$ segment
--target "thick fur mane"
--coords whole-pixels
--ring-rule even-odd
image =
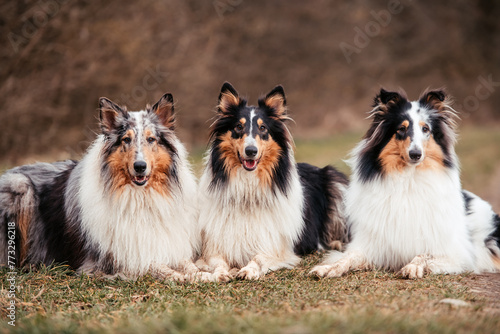
[[[372,122],[363,139],[351,153],[351,158],[347,161],[353,169],[354,175],[364,182],[384,175],[379,157],[383,149],[389,142],[403,119],[405,113],[412,108],[412,104],[407,98],[405,92],[391,92],[381,89],[374,99],[373,109],[369,113]],[[418,101],[419,106],[429,114],[433,138],[442,150],[444,155],[443,164],[449,168],[458,168],[458,163],[454,149],[456,141],[456,120],[458,116],[451,106],[452,100],[441,90],[426,90],[420,97]]]
[[[268,180],[273,192],[277,190],[286,195],[289,187],[290,172],[295,166],[293,158],[293,141],[285,122],[290,119],[286,112],[285,99],[281,100],[272,94],[259,99],[258,107],[247,105],[247,101],[239,96],[237,92],[229,88],[220,94],[216,118],[211,128],[209,144],[209,150],[206,157],[206,163],[213,176],[210,186],[211,191],[220,190],[226,187],[235,169],[239,167],[238,160],[233,158],[233,163],[229,162],[227,148],[225,144],[227,134],[233,129],[241,114],[250,110],[259,110],[259,114],[268,128],[269,134],[276,145],[276,163],[270,164],[258,171],[260,178]]]

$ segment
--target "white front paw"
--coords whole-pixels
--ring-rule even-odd
[[[212,281],[219,282],[228,282],[232,280],[233,278],[230,273],[226,270],[215,270],[215,271],[212,275]]]
[[[255,280],[259,279],[260,275],[259,270],[255,268],[246,266],[248,267],[244,267],[238,272],[236,277],[239,279],[254,280]]]
[[[404,278],[416,279],[417,278],[422,278],[426,272],[426,268],[425,265],[421,264],[416,264],[410,263],[404,267],[399,271],[399,275],[403,277]]]
[[[338,262],[330,265],[319,265],[313,268],[309,273],[310,275],[315,276],[322,278],[330,278],[339,277],[348,272],[349,270],[349,265],[341,261]]]

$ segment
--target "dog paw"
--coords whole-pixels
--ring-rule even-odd
[[[334,263],[336,264],[328,265],[319,265],[313,268],[309,273],[309,275],[314,276],[321,278],[329,278],[340,277],[348,271],[350,269],[343,264],[341,263]]]
[[[410,263],[401,269],[398,273],[398,275],[404,278],[414,279],[418,278],[422,278],[426,272],[426,269],[424,265],[422,265]]]
[[[257,280],[260,276],[260,274],[258,270],[254,268],[248,267],[244,267],[237,273],[236,277],[239,279],[248,280]]]
[[[217,282],[223,282],[223,283],[231,281],[233,278],[229,272],[225,270],[223,271],[218,271],[216,270],[212,275],[212,281]]]

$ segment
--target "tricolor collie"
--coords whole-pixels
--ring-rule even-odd
[[[165,94],[155,105],[144,111],[130,112],[105,98],[100,98],[100,124],[102,131],[80,162],[66,161],[52,164],[42,163],[17,167],[6,172],[0,179],[0,263],[12,263],[14,254],[18,265],[65,263],[80,272],[113,275],[123,275],[133,278],[149,272],[158,277],[182,280],[186,275],[198,271],[191,260],[198,245],[195,216],[195,208],[190,204],[196,193],[196,183],[187,160],[185,149],[174,133],[173,95]],[[15,252],[7,253],[7,239],[12,239],[15,234]],[[10,226],[15,226],[15,232],[10,230]]]
[[[203,240],[202,259],[197,263],[204,269],[213,273],[212,280],[226,281],[236,276],[242,279],[256,279],[270,271],[294,266],[300,261],[298,256],[322,248],[330,248],[337,242],[344,242],[347,237],[343,216],[342,192],[347,184],[346,176],[329,166],[322,169],[306,164],[295,164],[291,136],[285,124],[287,117],[285,96],[282,86],[277,86],[264,98],[259,100],[258,106],[249,106],[229,83],[225,83],[220,92],[217,118],[213,125],[205,169],[200,182],[200,225]]]
[[[490,205],[470,192],[461,189],[458,160],[454,150],[455,140],[455,113],[450,104],[450,100],[443,91],[430,91],[423,94],[418,101],[409,102],[402,94],[381,90],[375,99],[374,108],[371,113],[373,120],[371,127],[352,153],[351,165],[353,172],[350,185],[346,193],[346,212],[352,238],[344,253],[332,252],[322,265],[313,268],[312,273],[321,277],[337,277],[351,270],[374,267],[398,271],[405,278],[419,278],[428,273],[495,272],[499,267],[500,218],[492,210]]]

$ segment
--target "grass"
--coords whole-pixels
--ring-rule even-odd
[[[18,306],[16,328],[2,323],[0,330],[16,333],[50,333],[55,332],[78,333],[158,333],[162,332],[183,333],[217,333],[228,332],[241,333],[358,333],[375,332],[414,333],[431,332],[450,333],[461,332],[494,333],[500,326],[498,314],[483,312],[486,302],[476,297],[462,282],[468,275],[452,276],[436,275],[420,280],[402,280],[387,272],[378,271],[356,272],[338,279],[318,280],[307,276],[308,270],[320,260],[320,254],[308,256],[295,270],[281,270],[255,282],[237,281],[225,284],[208,283],[181,284],[169,282],[158,282],[147,276],[136,281],[108,280],[75,275],[64,266],[50,267],[18,274],[16,302]],[[471,303],[470,307],[455,308],[438,302],[444,298],[458,299]],[[6,298],[2,296],[2,316],[5,317]]]
[[[76,275],[64,266],[55,266],[32,271],[19,272],[16,278],[16,294],[17,316],[16,327],[12,327],[0,320],[0,332],[25,333],[115,333],[369,333],[497,333],[500,326],[500,309],[489,300],[471,290],[470,282],[474,275],[433,275],[420,280],[403,280],[390,273],[382,271],[355,272],[339,279],[319,280],[307,276],[307,272],[320,261],[321,255],[316,254],[305,258],[296,269],[275,272],[256,282],[236,281],[225,284],[207,283],[182,284],[156,281],[147,276],[136,281],[108,280]],[[463,128],[457,151],[461,160],[464,186],[478,192],[487,187],[500,166],[500,130],[493,128]],[[297,161],[305,161],[318,165],[332,164],[348,174],[348,168],[342,161],[360,138],[360,133],[347,133],[322,140],[296,140],[297,149],[296,153]],[[0,318],[6,319],[8,302],[6,277],[7,271],[0,272]],[[469,307],[458,307],[440,303],[443,298],[458,299],[469,303]],[[202,149],[196,149],[192,159],[199,174]]]

